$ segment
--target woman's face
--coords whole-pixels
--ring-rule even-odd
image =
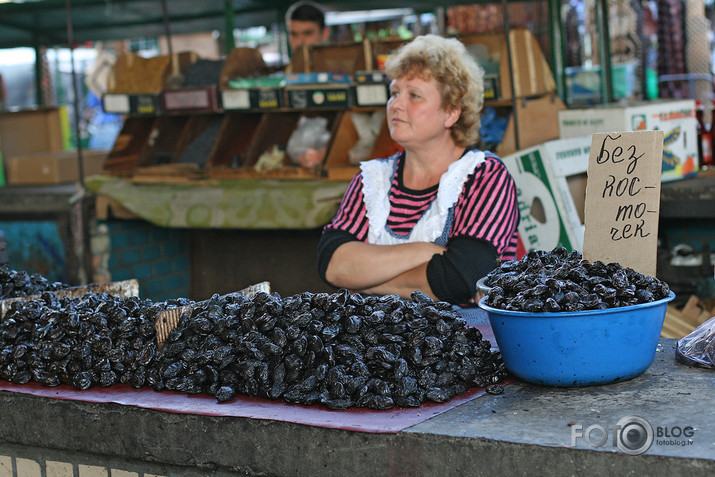
[[[443,137],[450,134],[449,129],[459,118],[459,111],[445,111],[442,107],[441,95],[437,83],[433,78],[425,79],[418,76],[411,77],[403,76],[392,81],[390,85],[390,97],[387,104],[387,117],[391,138],[406,148],[416,145],[428,144],[432,140]]]

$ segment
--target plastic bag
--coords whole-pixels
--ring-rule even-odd
[[[324,117],[316,117],[310,118],[302,115],[299,120],[298,125],[291,135],[288,141],[286,151],[292,162],[306,168],[318,167],[322,161],[326,151],[327,145],[330,139],[330,132],[327,128],[328,120]]]
[[[715,317],[713,317],[700,325],[690,334],[678,340],[676,348],[676,359],[686,364],[696,366],[715,369]]]
[[[358,135],[358,140],[348,153],[350,164],[356,166],[362,161],[370,159],[370,154],[374,147],[377,138],[384,122],[385,115],[385,111],[381,109],[368,113],[351,112],[352,121]]]

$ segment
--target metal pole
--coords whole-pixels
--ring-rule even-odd
[[[561,0],[549,0],[548,4],[549,16],[551,28],[550,28],[552,63],[552,73],[554,76],[557,89],[557,93],[564,103],[568,104],[566,81],[564,70],[565,60],[564,44],[563,39],[564,37],[563,24],[561,16]]]
[[[507,0],[502,0],[503,13],[504,17],[504,27],[506,39],[507,54],[508,58],[511,93],[513,105],[512,110],[512,114],[514,121],[514,132],[515,148],[517,151],[520,149],[519,132],[518,107],[519,108],[514,81],[511,44],[510,39],[510,22],[508,12]]]
[[[35,45],[34,49],[35,53],[35,63],[34,67],[35,73],[35,96],[36,104],[41,107],[47,105],[47,99],[44,94],[42,86],[42,82],[44,78],[42,64],[42,49],[35,34]]]
[[[225,42],[226,54],[230,54],[231,50],[235,48],[234,31],[235,26],[234,21],[234,14],[233,9],[232,0],[225,0],[224,3],[225,34]]]
[[[166,3],[166,0],[161,0],[162,11],[163,21],[163,25],[167,42],[168,53],[172,60],[172,62],[174,61],[173,56],[173,52],[171,40],[171,35],[168,16],[168,11]]]
[[[71,76],[73,91],[74,123],[76,142],[76,147],[79,169],[79,182],[84,190],[84,168],[82,150],[80,126],[80,118],[81,112],[79,106],[79,93],[77,85],[77,76],[74,61],[74,47],[73,30],[71,8],[71,0],[65,0],[66,19],[67,35],[70,52],[71,70]]]
[[[610,47],[610,34],[608,22],[608,0],[597,0],[595,5],[596,13],[596,22],[598,31],[599,45],[599,54],[601,85],[602,103],[613,103],[612,79]]]

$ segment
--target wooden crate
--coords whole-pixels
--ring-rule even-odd
[[[537,41],[529,30],[521,28],[515,28],[509,30],[509,39],[511,48],[512,60],[510,69],[505,31],[497,31],[486,33],[469,33],[458,35],[459,40],[466,45],[481,44],[485,45],[494,59],[498,58],[499,64],[499,87],[500,99],[512,99],[511,77],[513,78],[515,94],[517,98],[545,95],[556,91],[556,84],[547,61]]]
[[[715,315],[715,307],[701,300],[695,296],[691,296],[681,310],[672,305],[668,305],[661,334],[662,337],[669,338],[682,338],[693,332],[697,327]]]
[[[157,344],[161,347],[168,338],[171,331],[177,327],[182,316],[186,314],[190,314],[193,309],[203,302],[200,302],[163,311],[158,314],[155,323],[155,327],[157,340]],[[233,295],[241,295],[251,299],[260,293],[271,294],[270,282],[265,281],[260,283],[252,285],[244,289],[224,296],[225,297]]]
[[[136,279],[112,282],[71,287],[64,289],[50,292],[59,298],[77,298],[89,293],[97,293],[95,294],[105,293],[122,298],[135,297],[139,297],[139,285]],[[13,303],[41,299],[42,294],[37,294],[23,297],[9,298],[0,301],[0,319],[10,310]]]
[[[370,64],[368,70],[384,70],[384,62],[387,56],[393,53],[401,46],[410,41],[397,38],[391,38],[389,39],[379,39],[370,41]]]
[[[258,76],[266,74],[268,69],[264,61],[260,50],[256,48],[239,47],[231,49],[225,60],[220,75],[218,88],[223,89],[230,89],[229,81],[236,78]]]
[[[359,71],[371,69],[371,55],[368,41],[361,42],[349,42],[300,46],[293,54],[288,70],[293,73],[328,72],[352,75]]]

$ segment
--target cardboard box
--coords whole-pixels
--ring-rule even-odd
[[[68,146],[70,134],[68,114],[66,107],[50,108],[22,109],[0,112],[0,152],[5,161],[14,156],[51,151],[62,151]]]
[[[520,215],[519,232],[519,248],[522,252],[534,249],[550,251],[557,246],[563,246],[569,250],[574,250],[580,248],[569,217],[569,213],[564,204],[551,163],[548,150],[542,145],[523,150],[503,158],[503,162],[514,178],[517,188]]]
[[[548,158],[548,164],[547,173],[551,174],[551,180],[555,187],[555,191],[559,196],[563,206],[564,217],[574,236],[576,249],[582,250],[585,230],[584,219],[584,214],[587,174],[588,165],[591,146],[591,136],[581,136],[581,137],[548,141],[541,145],[544,157]]]
[[[588,135],[601,132],[655,130],[663,130],[664,134],[662,182],[680,179],[698,173],[697,122],[695,112],[695,101],[690,99],[685,100],[668,100],[634,103],[627,105],[607,105],[594,108],[562,110],[558,112],[560,137],[568,138]]]
[[[15,156],[10,158],[6,161],[7,181],[9,185],[42,185],[78,181],[80,176],[78,159],[76,151],[63,151],[61,152],[39,153],[35,154]],[[107,150],[82,150],[84,177],[102,173],[103,167],[108,154]]]

